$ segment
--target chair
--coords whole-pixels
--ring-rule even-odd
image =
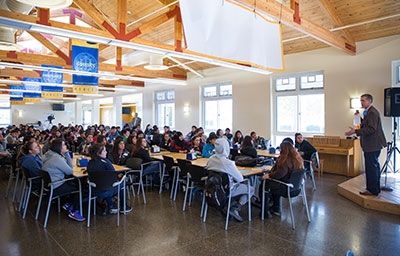
[[[23,181],[23,187],[21,195],[21,200],[19,211],[21,211],[21,209],[24,209],[22,219],[25,219],[28,207],[31,193],[39,198],[40,194],[36,191],[32,191],[33,181],[42,178],[41,176],[31,177],[30,176],[29,172],[26,168],[22,167],[21,167],[23,174],[23,178],[22,183]]]
[[[143,159],[136,157],[130,157],[127,161],[126,166],[132,169],[126,173],[126,174],[129,179],[128,186],[132,191],[132,192],[135,197],[134,186],[134,185],[138,185],[138,195],[140,194],[140,190],[142,190],[144,204],[146,204],[147,203],[144,189],[143,178],[143,171],[146,167],[147,166],[153,163],[154,162],[143,163]],[[164,173],[164,168],[160,167],[161,175],[160,184],[161,184],[159,192],[160,194],[162,191],[162,185]],[[139,177],[139,181],[137,182],[134,181],[134,175],[138,175]],[[162,161],[157,161],[160,166],[161,162]]]
[[[176,198],[175,185],[178,186],[179,178],[179,170],[177,165],[175,165],[174,159],[171,157],[163,155],[164,164],[165,164],[164,170],[167,170],[169,173],[169,171],[174,172],[174,177],[173,175],[171,190],[170,195],[170,199],[171,201],[173,197],[175,202]]]
[[[234,188],[234,183],[232,187],[232,185],[230,182],[229,175],[225,173],[219,172],[214,172],[220,174],[222,177],[222,184],[224,188],[229,192],[227,192],[228,200],[228,204],[226,210],[225,230],[228,230],[229,216],[230,218],[229,212],[230,212],[232,197],[232,192]],[[248,200],[248,220],[251,221],[251,198],[250,185],[250,181],[247,179],[243,179],[245,180],[241,183],[247,184],[247,188],[248,188],[247,192]],[[205,204],[203,219],[203,222],[206,222],[206,220],[208,209],[208,205],[206,201]]]
[[[188,193],[189,195],[189,200],[188,204],[190,207],[192,199],[192,196],[194,189],[199,189],[203,192],[202,197],[202,205],[201,210],[200,217],[203,217],[203,213],[205,202],[205,195],[204,191],[205,189],[205,185],[206,175],[204,167],[195,165],[192,165],[191,162],[185,160],[179,159],[178,160],[178,166],[183,169],[186,169],[186,188],[183,207],[182,210],[185,211],[186,207]]]
[[[316,188],[316,185],[314,175],[314,167],[318,169],[320,168],[320,162],[318,152],[315,152],[311,155],[310,160],[305,160],[303,161],[309,165],[309,168],[306,169],[305,175],[310,175],[313,185],[313,189],[315,192]]]
[[[303,170],[292,171],[292,173],[290,176],[289,181],[286,183],[279,180],[271,179],[267,179],[271,182],[276,182],[286,187],[286,191],[285,192],[280,199],[281,200],[280,205],[281,209],[280,210],[282,213],[282,197],[288,198],[292,223],[292,229],[295,229],[295,223],[292,204],[292,198],[296,197],[301,194],[303,199],[303,203],[305,206],[306,211],[308,220],[308,222],[311,222],[307,201],[306,195],[304,187],[305,171]],[[262,196],[262,204],[261,219],[264,220],[264,212],[266,206],[265,205],[265,194],[270,192],[265,190],[266,180],[264,180],[262,190],[263,191]]]
[[[17,189],[20,177],[20,168],[13,168],[12,165],[9,165],[9,179],[7,187],[5,193],[5,198],[7,198],[9,193],[12,186],[13,180],[15,180],[14,188],[13,189],[12,202],[14,202],[15,198],[17,195]]]
[[[68,178],[57,181],[51,182],[51,180],[50,176],[48,172],[44,170],[41,170],[42,180],[42,186],[39,201],[37,208],[35,219],[38,220],[39,215],[42,201],[44,196],[48,196],[48,202],[46,214],[44,224],[44,228],[48,227],[47,226],[48,218],[50,210],[51,203],[53,199],[58,199],[58,210],[60,213],[60,197],[68,195],[74,193],[79,193],[80,207],[80,211],[82,214],[82,195],[81,190],[82,192],[80,180],[77,178]],[[54,186],[58,184],[66,182],[72,180],[77,180],[79,186],[78,190],[60,194],[55,191],[56,188]]]
[[[125,180],[126,176],[125,174],[121,180],[118,179],[118,173],[112,169],[108,171],[92,171],[88,172],[88,179],[87,181],[89,186],[88,209],[87,227],[90,227],[91,207],[91,201],[93,200],[94,204],[94,208],[93,210],[95,216],[96,214],[96,200],[99,192],[108,191],[114,191],[117,187],[117,204],[120,208],[120,197],[121,183],[125,188]],[[117,226],[119,226],[120,218],[119,214],[117,214]],[[126,204],[124,201],[124,208]],[[125,202],[125,196],[124,199]]]

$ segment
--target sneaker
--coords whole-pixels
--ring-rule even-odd
[[[122,213],[122,214],[131,212],[133,210],[132,207],[128,206],[125,207],[125,212],[123,208],[120,209],[120,213]]]
[[[270,212],[271,211],[273,215],[280,216],[281,216],[281,213],[279,207],[278,209],[274,208],[270,208]]]
[[[74,212],[70,212],[68,216],[69,217],[77,221],[85,221],[85,218],[82,216],[81,215],[79,212],[80,211],[76,211]]]
[[[109,212],[108,210],[109,214],[117,214],[118,212],[118,208],[114,207],[113,208],[109,208]]]
[[[232,216],[235,220],[239,222],[243,222],[243,219],[240,215],[238,211],[239,210],[233,209],[235,210],[230,210],[229,212],[230,216]]]
[[[71,204],[67,203],[65,203],[62,207],[65,211],[72,212],[73,208],[73,206]]]

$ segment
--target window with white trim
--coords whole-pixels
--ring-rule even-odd
[[[175,94],[174,90],[168,90],[164,91],[156,91],[155,94],[156,119],[156,123],[158,127],[162,127],[166,125],[170,127],[171,129],[176,126],[175,125]]]
[[[204,129],[206,133],[214,132],[218,129],[224,129],[228,127],[231,128],[232,126],[232,84],[233,83],[229,82],[222,83],[202,86],[201,90],[202,94],[203,110],[203,119]]]
[[[311,136],[315,134],[325,134],[325,112],[324,79],[324,75],[323,71],[309,72],[290,74],[272,77],[272,83],[274,87],[274,91],[275,123],[274,127],[275,139],[275,144],[278,145],[284,137],[289,137],[293,138],[296,132],[300,132],[306,136]]]

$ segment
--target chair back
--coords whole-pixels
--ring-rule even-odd
[[[166,167],[165,167],[167,171],[171,171],[173,166],[174,166],[175,162],[174,164],[174,159],[171,157],[163,155],[163,159]]]
[[[191,181],[196,182],[202,182],[206,176],[206,173],[204,167],[196,165],[191,165],[188,171],[191,177]]]
[[[143,162],[144,161],[140,158],[136,157],[131,157],[127,159],[126,166],[132,169],[133,170],[139,170],[141,169],[141,165]]]
[[[310,158],[311,163],[309,164],[314,164],[315,168],[318,169],[319,169],[320,164],[319,160],[319,156],[317,151],[315,152],[311,155],[311,160]]]
[[[119,181],[118,178],[118,174],[116,171],[112,170],[105,170],[101,171],[88,171],[88,177],[90,182],[96,184],[95,190],[102,191],[110,190],[114,188],[113,185],[114,183]]]
[[[289,183],[293,185],[292,189],[291,187],[290,190],[290,197],[295,197],[300,194],[302,187],[303,182],[305,175],[304,176],[305,172],[304,170],[295,170],[297,171],[293,171],[290,176],[287,183]],[[287,197],[287,195],[283,196],[286,197]]]
[[[30,175],[28,169],[22,166],[21,167],[22,171],[25,178],[28,179],[30,178]]]
[[[51,180],[50,175],[47,171],[43,170],[41,170],[42,181],[43,183],[43,188],[48,189],[49,189],[49,185],[52,181]]]
[[[186,175],[188,173],[192,166],[191,162],[186,160],[181,159],[177,159],[178,166],[182,173],[182,175]]]

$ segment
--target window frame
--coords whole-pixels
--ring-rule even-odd
[[[289,137],[293,138],[294,134],[292,131],[288,132],[282,131],[278,131],[278,98],[284,96],[296,96],[296,104],[297,116],[295,132],[299,131],[305,136],[321,135],[325,135],[325,122],[326,116],[323,117],[324,121],[323,132],[308,132],[300,131],[301,127],[301,122],[302,120],[300,110],[301,112],[301,96],[310,95],[323,95],[324,99],[323,105],[325,111],[325,75],[323,70],[312,71],[295,73],[273,76],[271,77],[273,108],[273,119],[274,117],[273,126],[273,137],[275,141],[275,144],[279,143],[279,139],[283,137]],[[308,77],[312,76],[315,77],[318,75],[322,75],[322,86],[313,87],[307,88],[301,88],[301,77],[307,76]],[[283,90],[279,90],[276,86],[276,81],[279,79],[289,79],[291,78],[295,78],[295,89]]]
[[[231,102],[231,112],[233,113],[233,97],[232,99],[233,91],[233,85],[232,81],[228,81],[226,82],[217,83],[205,85],[202,85],[201,88],[202,112],[202,120],[204,131],[207,133],[216,131],[216,129],[212,128],[207,128],[206,121],[207,121],[206,114],[207,116],[206,109],[206,103],[209,102],[213,101],[217,102],[218,106],[220,101],[230,100]],[[205,93],[206,90],[213,87],[217,88],[216,89],[216,91],[215,95],[206,96]],[[225,129],[226,127],[222,127],[220,123],[219,123],[221,120],[219,116],[222,114],[218,113],[219,109],[217,109],[217,127],[221,129]],[[222,87],[229,85],[230,86],[230,90],[228,90],[228,93],[223,93]],[[232,114],[230,118],[231,119],[231,123],[228,127],[232,127],[233,121],[233,114]]]
[[[159,90],[154,92],[155,115],[155,118],[157,126],[162,127],[166,125],[170,126],[172,130],[175,126],[175,119],[176,121],[175,114],[175,90],[173,89],[170,89],[166,90]],[[172,113],[173,115],[172,120],[172,124],[159,124],[159,114],[160,116],[159,109],[159,105],[163,105],[166,104],[173,104],[173,109]],[[158,94],[164,94],[164,95],[163,99],[158,99]],[[170,93],[172,93],[173,97],[169,97]]]

